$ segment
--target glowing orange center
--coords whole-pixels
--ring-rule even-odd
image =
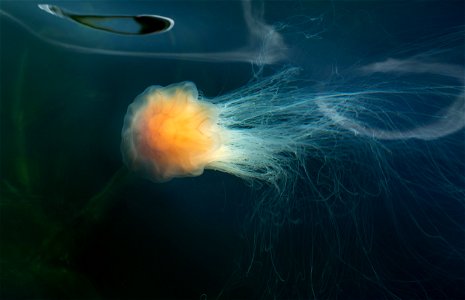
[[[140,138],[143,142],[141,149],[143,155],[149,157],[156,165],[157,171],[162,178],[170,178],[176,176],[189,176],[201,174],[205,166],[210,160],[212,153],[218,146],[219,137],[216,129],[216,110],[211,104],[194,99],[188,91],[179,88],[170,93],[157,91],[148,96],[149,101],[138,119],[140,131]]]

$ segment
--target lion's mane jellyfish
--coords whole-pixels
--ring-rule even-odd
[[[202,174],[205,168],[229,173],[249,181],[266,182],[280,190],[302,174],[298,169],[303,167],[305,172],[305,159],[322,155],[327,159],[333,157],[338,160],[342,159],[341,154],[357,147],[353,144],[357,139],[372,143],[378,143],[382,140],[404,140],[409,139],[434,140],[461,130],[464,125],[464,97],[461,91],[462,80],[460,67],[439,64],[433,68],[427,64],[412,63],[409,59],[397,62],[395,67],[390,64],[380,64],[373,70],[372,65],[359,68],[364,72],[375,73],[381,72],[403,74],[407,72],[412,74],[425,73],[446,77],[457,82],[449,88],[456,91],[455,99],[449,106],[438,111],[439,118],[432,118],[429,124],[404,128],[392,120],[391,113],[383,108],[388,97],[398,94],[404,100],[411,97],[417,102],[432,96],[453,98],[452,94],[444,92],[444,86],[431,88],[426,95],[419,94],[420,87],[401,90],[397,87],[369,88],[348,92],[341,91],[317,92],[306,87],[298,87],[298,68],[287,68],[270,76],[255,81],[233,92],[211,99],[200,98],[196,86],[191,82],[173,84],[166,87],[153,86],[144,91],[128,108],[122,132],[122,151],[125,163],[130,169],[139,171],[153,181],[162,182],[176,177],[195,176]],[[384,122],[388,115],[391,122]],[[403,113],[405,120],[409,113]]]
[[[122,147],[123,159],[129,168],[139,172],[155,182],[163,182],[175,177],[196,176],[202,174],[204,169],[212,169],[230,173],[247,180],[256,179],[277,185],[286,174],[292,163],[292,158],[296,156],[295,148],[307,143],[308,126],[297,128],[300,121],[308,120],[306,114],[298,113],[308,106],[306,101],[290,92],[285,94],[276,94],[276,81],[282,82],[298,70],[289,69],[233,93],[207,100],[199,99],[196,87],[191,81],[170,85],[166,87],[154,86],[150,87],[140,95],[136,99],[129,107],[126,115],[122,132]],[[282,102],[284,96],[296,101]]]

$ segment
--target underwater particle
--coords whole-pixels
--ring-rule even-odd
[[[139,15],[133,16],[119,15],[115,16],[105,15],[82,15],[69,12],[64,10],[58,6],[46,4],[39,4],[38,7],[44,11],[58,17],[74,21],[80,24],[92,28],[118,34],[131,35],[142,35],[167,32],[174,26],[174,21],[171,19],[166,17],[155,15]]]

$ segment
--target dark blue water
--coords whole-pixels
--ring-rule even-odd
[[[389,110],[402,112],[414,108],[422,112],[407,119],[393,113],[405,127],[429,122],[431,112],[448,106],[462,90],[463,82],[435,75],[388,78],[382,74],[359,76],[357,67],[392,58],[410,58],[464,67],[464,3],[460,1],[331,2],[281,1],[247,3],[216,1],[142,1],[56,2],[61,8],[85,14],[158,14],[175,20],[172,31],[158,35],[127,37],[89,28],[38,10],[36,1],[2,1],[0,20],[0,151],[0,294],[2,299],[425,299],[465,299],[465,205],[465,137],[463,128],[433,141],[415,139],[371,142],[359,137],[348,143],[354,151],[306,157],[307,179],[299,179],[284,202],[267,204],[269,188],[252,186],[229,174],[208,170],[200,177],[175,179],[161,184],[142,179],[123,165],[120,152],[121,130],[127,107],[146,87],[192,80],[208,99],[221,95],[292,65],[301,68],[302,83],[319,92],[360,90],[378,85],[390,90],[411,85],[429,87],[443,84],[453,88],[432,93],[430,97],[413,97],[411,102],[390,102]],[[387,119],[376,118],[378,127],[390,127]],[[280,38],[266,35],[272,29]]]

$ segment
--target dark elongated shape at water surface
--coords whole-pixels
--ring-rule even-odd
[[[82,25],[96,29],[118,34],[133,35],[142,35],[167,32],[174,26],[174,21],[171,19],[166,17],[155,15],[138,15],[134,16],[126,15],[118,15],[114,16],[108,15],[84,15],[72,13],[64,10],[58,6],[46,4],[39,4],[38,7],[43,10],[55,16],[74,21]]]

